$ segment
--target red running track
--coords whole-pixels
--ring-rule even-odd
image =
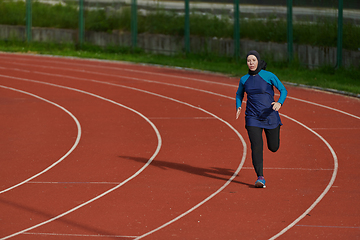
[[[275,154],[265,150],[264,172],[267,182],[267,189],[253,189],[256,176],[251,165],[249,143],[244,125],[244,116],[235,121],[235,96],[238,80],[220,75],[178,69],[114,62],[0,53],[0,122],[1,130],[0,239],[257,239],[360,239],[359,190],[355,187],[360,166],[359,156],[360,132],[360,103],[358,99],[295,87],[287,86],[289,95],[281,110],[283,125],[281,135],[281,149]]]

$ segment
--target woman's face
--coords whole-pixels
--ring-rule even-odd
[[[251,71],[255,71],[256,70],[258,65],[258,61],[256,57],[253,55],[249,55],[247,58],[247,63],[248,67]]]

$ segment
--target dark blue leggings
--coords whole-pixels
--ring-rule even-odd
[[[273,152],[275,152],[279,149],[280,143],[280,124],[279,126],[273,129],[265,129],[257,127],[250,126],[246,126],[246,128],[248,132],[249,139],[251,143],[252,158],[252,162],[256,173],[258,177],[263,175],[263,140],[262,133],[264,129],[267,141],[267,143],[268,149]]]

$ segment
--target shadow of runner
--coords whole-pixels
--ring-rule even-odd
[[[187,164],[181,163],[175,163],[164,161],[154,159],[151,163],[150,166],[151,166],[157,167],[164,170],[171,169],[182,171],[187,173],[194,174],[200,176],[207,177],[220,180],[228,181],[230,177],[234,175],[234,171],[230,169],[220,168],[212,168],[208,169],[208,168],[195,167]],[[123,156],[119,156],[120,158],[125,159],[131,160],[142,163],[143,164],[147,163],[150,159],[139,157]],[[254,187],[253,184],[246,183],[235,180],[232,181],[232,182],[249,186],[250,187]],[[228,176],[229,178],[223,177],[217,176],[215,175],[219,175]]]

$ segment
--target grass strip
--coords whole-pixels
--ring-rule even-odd
[[[316,22],[304,21],[293,21],[293,39],[295,44],[319,46],[324,47],[337,47],[337,28],[336,11],[333,18],[327,18],[319,17]],[[32,5],[32,23],[33,27],[44,27],[53,28],[78,29],[78,6],[76,2],[66,1],[66,4],[62,3],[51,5],[34,1]],[[124,6],[116,9],[115,5],[109,4],[109,5],[85,10],[85,30],[89,31],[110,32],[114,30],[130,32],[131,28],[131,10],[129,6]],[[287,42],[287,21],[273,14],[264,19],[255,16],[247,18],[241,17],[240,20],[241,31],[240,35],[242,39],[251,39],[256,41],[284,43]],[[184,15],[173,11],[169,11],[159,4],[158,8],[147,12],[146,14],[139,11],[137,15],[138,23],[138,33],[147,33],[180,36],[184,36]],[[190,27],[191,35],[204,37],[233,38],[233,23],[232,18],[226,11],[219,15],[196,13],[195,10],[190,12]],[[0,24],[13,25],[26,25],[26,11],[25,2],[21,1],[7,0],[0,0]],[[360,26],[352,22],[345,22],[343,28],[343,48],[357,51],[360,47],[359,41],[360,37]]]
[[[233,77],[241,77],[247,73],[247,66],[244,58],[236,62],[235,58],[227,57],[220,57],[211,53],[197,54],[186,54],[181,53],[170,56],[146,53],[141,49],[132,49],[128,47],[110,46],[104,48],[97,46],[86,44],[79,50],[75,44],[42,43],[38,42],[29,43],[18,41],[0,41],[0,51],[39,54],[85,58],[119,61],[124,61],[136,63],[155,64],[166,66],[170,66],[200,70],[224,74]],[[296,60],[291,63],[285,62],[278,62],[264,58],[268,62],[267,69],[277,75],[281,81],[292,83],[296,85],[305,85],[317,87],[324,89],[332,89],[342,91],[346,94],[360,97],[360,68],[342,68],[336,69],[332,66],[323,66],[316,69],[309,69],[301,64]]]

